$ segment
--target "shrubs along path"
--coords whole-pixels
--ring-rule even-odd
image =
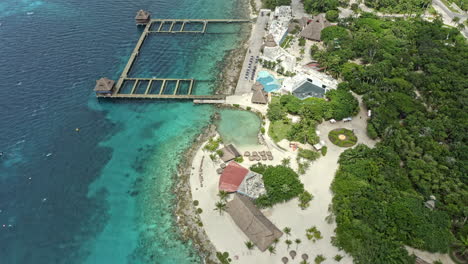
[[[357,138],[353,132],[353,131],[344,128],[341,128],[337,129],[331,130],[328,136],[330,141],[334,144],[341,147],[350,147],[355,145],[357,141]]]

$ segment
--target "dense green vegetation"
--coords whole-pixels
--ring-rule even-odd
[[[339,26],[326,28],[322,33],[326,51],[315,51],[314,57],[331,72],[346,80],[340,86],[363,95],[364,102],[373,112],[369,123],[368,134],[382,139],[373,150],[361,145],[345,151],[340,158],[340,166],[332,186],[334,194],[333,207],[337,223],[335,244],[343,248],[354,257],[356,263],[413,263],[403,246],[407,245],[424,250],[446,252],[455,239],[459,240],[468,235],[468,227],[464,224],[468,215],[467,162],[468,150],[467,146],[466,77],[468,73],[468,47],[465,40],[455,28],[444,27],[440,20],[431,23],[418,18],[386,20],[378,19],[368,13],[359,18],[352,18],[342,21]],[[436,210],[432,211],[423,205],[430,195],[437,197]]]
[[[269,207],[275,204],[288,201],[304,192],[304,185],[300,182],[298,174],[288,167],[280,165],[276,166],[268,166],[260,163],[249,168],[256,173],[262,174],[267,194],[261,196],[255,201],[258,206],[263,207]]]
[[[286,5],[290,5],[291,4],[291,0],[262,0],[263,5],[264,7],[269,9],[273,9],[278,6]]]
[[[455,3],[458,7],[465,11],[467,11],[468,9],[468,1],[466,0],[447,0],[447,2],[451,3]]]
[[[292,126],[290,121],[288,120],[281,120],[270,123],[268,134],[275,142],[278,142],[282,140],[282,139],[286,139],[288,134],[291,127]]]
[[[349,4],[349,0],[303,0],[304,6],[304,10],[305,8],[306,12],[315,14],[320,13],[324,13],[330,10],[337,10],[339,6],[346,6]]]
[[[421,12],[429,6],[431,2],[430,0],[383,0],[385,1],[379,0],[365,0],[365,5],[380,11],[390,13],[399,13],[412,14],[416,12]]]
[[[353,131],[347,129],[341,128],[339,129],[335,129],[331,131],[330,131],[328,136],[330,141],[334,144],[341,147],[350,147],[356,144],[357,140],[357,138],[353,132]],[[340,135],[344,136],[345,138],[343,139],[339,139]]]
[[[275,132],[276,127],[284,128],[277,122],[281,122],[288,125],[286,138],[291,141],[295,141],[303,143],[315,144],[318,143],[318,138],[315,133],[317,123],[333,118],[340,120],[346,117],[356,115],[359,109],[358,102],[350,92],[346,90],[346,86],[335,90],[330,91],[325,95],[330,101],[320,98],[308,98],[303,101],[292,95],[284,95],[280,97],[274,97],[268,108],[267,116],[272,122],[269,133],[275,141],[283,139],[276,135],[283,135],[283,132]],[[291,125],[288,118],[286,117],[287,113],[300,116],[301,120],[297,123]]]
[[[339,16],[339,11],[337,10],[330,10],[326,12],[326,19],[331,22],[336,22],[338,20]]]
[[[299,148],[298,157],[303,158],[308,160],[313,161],[319,158],[320,157],[320,153],[316,151],[305,149],[300,149]]]
[[[452,235],[449,231],[450,223],[448,215],[440,210],[431,211],[423,205],[424,197],[416,192],[404,171],[399,165],[399,156],[390,148],[381,146],[374,149],[370,149],[364,145],[360,145],[344,152],[339,160],[340,168],[336,174],[332,189],[335,194],[333,201],[333,208],[336,214],[337,227],[335,243],[351,254],[357,263],[411,263],[411,259],[401,245],[405,244],[424,250],[446,252],[452,240]]]
[[[209,142],[205,145],[204,149],[209,151],[213,152],[217,150],[220,144],[221,142],[222,144],[222,140],[220,137],[216,139],[212,138],[210,138]]]

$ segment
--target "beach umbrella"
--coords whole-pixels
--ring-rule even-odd
[[[297,254],[295,250],[293,250],[289,252],[289,254],[293,260]]]
[[[267,157],[266,156],[262,156],[262,160],[265,160],[263,161],[267,160]]]
[[[256,158],[257,161],[260,161],[261,159],[258,155]]]
[[[289,259],[287,257],[283,257],[282,260],[283,263],[286,264],[287,264]]]
[[[255,151],[253,151],[252,154],[252,156],[258,156],[258,153]]]
[[[217,171],[218,174],[222,174],[223,170],[224,169],[218,168]]]
[[[308,259],[308,255],[304,253],[303,255],[302,253],[302,259],[306,261]]]
[[[224,163],[223,163],[219,166],[223,169],[226,168],[226,164]]]
[[[255,159],[255,157],[251,156],[249,158],[250,161],[254,161]]]
[[[248,151],[247,150],[244,154],[245,157],[249,157],[250,156],[250,152]]]
[[[268,155],[272,155],[272,152],[271,151],[267,151],[266,154]]]
[[[265,151],[258,152],[261,154],[259,155],[265,155]]]
[[[268,160],[273,160],[273,157],[272,156],[268,156]]]

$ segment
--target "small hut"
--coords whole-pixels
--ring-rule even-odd
[[[221,149],[221,150],[223,154],[220,158],[224,161],[222,162],[228,162],[240,156],[242,156],[241,155],[235,147],[231,144],[230,144]]]
[[[259,84],[261,83],[256,82],[252,88],[253,92],[254,90],[253,94],[252,99],[251,98],[252,103],[261,104],[267,104],[268,102],[268,93],[263,90],[263,85]]]
[[[115,82],[105,77],[102,78],[96,81],[96,85],[94,89],[96,95],[108,95],[112,94],[112,92],[114,85]]]
[[[150,21],[150,17],[151,17],[150,13],[144,10],[139,10],[136,15],[135,20],[137,25],[145,25],[149,23]]]

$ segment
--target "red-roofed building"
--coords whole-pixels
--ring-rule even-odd
[[[233,161],[226,166],[226,167],[220,177],[219,185],[219,189],[222,190],[229,192],[236,192],[247,174],[249,173],[249,170],[243,167],[237,163]]]

